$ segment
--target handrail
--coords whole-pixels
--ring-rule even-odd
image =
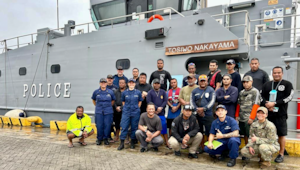
[[[134,14],[131,14],[127,15],[116,17],[100,20],[95,21],[91,22],[83,23],[84,24],[71,25],[70,27],[86,25],[97,23],[105,21],[112,21],[116,19],[129,17],[134,15]],[[150,13],[154,12],[161,11],[168,9],[172,10],[173,11],[183,17],[185,17],[185,16],[173,8],[171,7],[167,7],[165,8],[164,8],[148,11],[137,13],[135,15],[138,15]],[[5,41],[15,39],[22,37],[43,33],[45,33],[49,30],[45,31],[43,31],[35,33],[28,34],[14,37],[12,38],[1,40],[0,42],[5,42],[3,41],[7,40]],[[62,28],[51,29],[48,31],[57,31],[57,30],[59,31],[60,29],[64,29],[64,27],[60,27]],[[171,10],[170,12],[170,20],[171,18]]]

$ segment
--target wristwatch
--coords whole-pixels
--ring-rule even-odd
[[[203,111],[205,112],[207,110],[204,106]]]

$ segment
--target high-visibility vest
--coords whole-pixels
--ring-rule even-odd
[[[89,133],[93,130],[91,126],[91,120],[89,116],[86,114],[84,112],[82,118],[78,118],[76,112],[70,116],[67,122],[67,132],[69,131],[73,132],[76,136],[82,136],[82,135],[85,130],[88,134]]]

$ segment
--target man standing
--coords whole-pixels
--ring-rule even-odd
[[[207,79],[208,81],[207,76],[203,74],[199,76],[199,88],[195,88],[192,92],[191,97],[192,104],[195,109],[196,113],[196,117],[198,121],[199,125],[199,132],[204,133],[204,126],[205,128],[205,135],[209,137],[209,131],[211,127],[211,125],[214,119],[212,109],[214,105],[216,97],[215,92],[213,88],[207,85],[208,84]],[[202,143],[201,142],[202,147],[199,151],[199,153],[202,153],[204,148],[204,139]]]
[[[139,83],[137,83],[135,89],[136,87],[136,89],[141,91],[143,100],[142,102],[141,109],[141,113],[147,112],[146,111],[147,106],[147,102],[146,98],[149,90],[150,91],[152,89],[151,85],[147,83],[146,82],[147,77],[146,73],[141,73],[139,79]]]
[[[169,135],[171,135],[171,125],[174,119],[180,114],[181,110],[182,109],[179,109],[181,105],[178,100],[179,94],[181,89],[177,87],[177,81],[174,77],[173,79],[171,79],[171,88],[167,93],[168,97],[168,101],[167,103],[169,107],[167,119],[167,128],[169,128]]]
[[[116,87],[117,86],[118,89],[119,87],[119,79],[123,78],[124,79],[125,79],[127,85],[128,80],[126,76],[122,73],[124,73],[123,67],[122,66],[118,66],[117,69],[117,73],[118,74],[114,75],[113,80],[114,78],[113,83]]]
[[[154,79],[158,79],[160,84],[161,84],[161,90],[162,88],[165,92],[167,89],[167,82],[168,80],[170,84],[171,77],[172,78],[169,72],[165,70],[163,70],[164,64],[164,63],[163,59],[158,59],[157,62],[157,66],[158,70],[153,72],[150,77],[149,84],[151,84]]]
[[[124,141],[127,137],[129,125],[131,128],[131,144],[130,148],[133,149],[135,148],[136,140],[136,138],[135,133],[138,128],[138,124],[140,116],[140,108],[142,100],[142,96],[140,91],[135,89],[135,80],[131,78],[128,82],[128,89],[125,90],[122,94],[122,100],[123,108],[122,113],[121,126],[122,128],[120,137],[121,141],[120,145],[117,150],[121,150],[124,149]]]
[[[188,85],[182,88],[179,95],[179,101],[182,107],[182,109],[180,110],[182,110],[184,105],[191,105],[191,94],[194,89],[198,87],[199,87],[199,86],[195,84],[195,76],[194,74],[190,74],[186,77],[188,77]]]
[[[238,92],[240,92],[242,89],[242,84],[240,74],[236,72],[234,68],[235,68],[236,65],[235,60],[232,59],[228,59],[226,63],[227,73],[231,75],[232,79],[232,81],[231,85],[238,88]]]
[[[110,74],[108,75],[107,76],[107,88],[113,91],[114,92],[119,88],[113,84],[113,79],[114,81],[113,77],[114,76]]]
[[[189,74],[194,74],[196,79],[195,82],[196,80],[195,84],[198,84],[198,77],[200,76],[195,73],[196,71],[196,65],[193,63],[189,63],[188,66],[188,70]],[[184,87],[188,85],[188,76],[187,76],[185,77],[184,78],[182,83],[182,87]]]
[[[233,118],[235,118],[236,107],[236,103],[238,98],[238,90],[236,87],[232,86],[231,85],[232,79],[230,74],[225,74],[223,77],[223,87],[219,88],[216,92],[216,103],[217,101],[219,105],[220,104],[224,105],[227,109],[228,112],[227,115]]]
[[[161,136],[160,137],[160,133],[162,129],[161,121],[159,117],[155,114],[155,106],[153,103],[149,103],[147,106],[147,112],[143,113],[140,118],[138,128],[139,130],[136,131],[136,138],[140,141],[141,145],[141,149],[140,152],[143,152],[148,151],[148,143],[151,143],[153,147],[153,150],[157,152],[160,145],[163,144],[163,140]]]
[[[155,107],[155,113],[160,117],[162,126],[162,130],[161,133],[164,137],[165,143],[166,141],[166,146],[169,147],[167,131],[167,124],[165,116],[165,109],[167,102],[167,97],[166,92],[162,89],[160,89],[160,80],[158,79],[154,79],[153,82],[153,89],[148,92],[147,99],[147,103],[151,103],[150,102],[154,103]]]
[[[210,131],[210,133],[207,146],[205,146],[205,152],[209,153],[209,154],[212,158],[216,158],[217,153],[222,155],[217,159],[220,160],[224,160],[224,158],[228,155],[224,155],[224,151],[229,150],[229,154],[230,160],[227,164],[228,167],[233,167],[236,163],[236,158],[238,157],[239,153],[240,138],[239,137],[239,127],[235,119],[226,115],[227,113],[226,107],[223,105],[218,105],[216,108],[216,113],[218,117],[217,119],[213,121]],[[213,141],[214,139],[218,139],[216,140],[222,143],[222,145],[221,146],[217,148],[213,148]]]
[[[250,66],[251,70],[247,72],[244,76],[250,75],[253,79],[253,86],[261,92],[263,84],[266,84],[264,83],[269,82],[269,77],[267,73],[259,68],[260,65],[259,60],[258,58],[252,58],[251,61]]]
[[[133,78],[136,82],[137,85],[139,82],[139,69],[137,68],[133,68],[132,72],[133,76]]]
[[[263,85],[262,92],[261,94],[263,99],[262,104],[264,106],[268,108],[269,112],[268,116],[268,120],[274,123],[277,129],[277,134],[279,137],[278,141],[280,145],[280,149],[279,154],[275,160],[278,163],[283,162],[284,158],[282,157],[284,156],[285,144],[286,140],[285,137],[287,134],[287,122],[288,114],[287,116],[288,103],[292,100],[294,93],[293,87],[291,83],[287,80],[283,80],[283,68],[279,66],[275,66],[272,71],[273,81],[268,82]]]
[[[272,156],[274,153],[278,152],[280,147],[278,142],[277,141],[277,136],[276,129],[275,125],[271,122],[267,120],[268,112],[268,110],[264,107],[259,107],[257,110],[257,117],[258,121],[255,122],[251,125],[250,130],[250,134],[251,138],[250,138],[248,143],[241,151],[242,156],[247,158],[249,159],[255,156],[261,155],[260,159],[261,167],[262,168],[271,166],[271,162]]]
[[[256,117],[256,112],[260,105],[260,94],[258,90],[252,86],[253,80],[251,76],[245,76],[243,79],[243,85],[244,89],[240,92],[238,100],[238,103],[235,116],[237,121],[239,121],[240,134],[244,136],[245,144],[247,144],[249,136],[250,125],[252,124]]]
[[[208,85],[214,89],[215,91],[219,89],[221,87],[221,83],[222,79],[221,70],[218,69],[218,61],[216,60],[211,60],[209,64],[209,70],[210,70],[208,74],[207,73],[208,81]]]
[[[172,149],[173,149],[176,156],[181,156],[180,148],[187,148],[189,145],[189,153],[188,157],[191,158],[198,158],[197,154],[196,153],[198,147],[202,140],[203,136],[199,131],[199,125],[198,125],[196,117],[192,116],[192,106],[188,105],[184,105],[183,111],[181,115],[175,118],[172,124],[172,134],[169,140],[170,145]]]
[[[120,79],[119,82],[119,88],[115,91],[114,95],[115,94],[116,99],[114,107],[114,115],[113,119],[115,124],[116,132],[114,140],[116,143],[119,139],[120,131],[120,126],[122,115],[122,111],[123,107],[122,102],[122,91],[123,93],[126,89],[126,83],[125,79]]]
[[[94,131],[91,126],[91,120],[89,116],[87,114],[83,113],[84,109],[81,105],[76,108],[76,112],[70,116],[67,122],[67,136],[69,140],[69,144],[68,147],[70,148],[74,147],[73,144],[72,139],[77,138],[75,137],[80,137],[79,142],[82,146],[86,146],[87,145],[84,141],[84,139],[90,136],[94,133]]]

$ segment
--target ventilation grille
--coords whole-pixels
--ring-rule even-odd
[[[164,47],[164,43],[162,42],[156,42],[155,44],[155,48],[163,48]]]

